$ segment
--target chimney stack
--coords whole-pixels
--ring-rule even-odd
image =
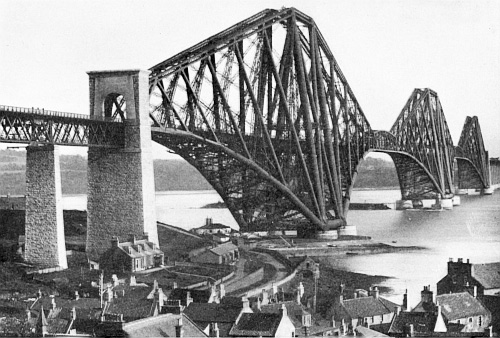
[[[476,298],[477,298],[477,287],[475,284],[473,287],[473,297]]]
[[[374,287],[370,289],[370,296],[371,296],[376,299],[380,298],[379,297],[379,291],[377,286],[374,286]]]
[[[175,327],[175,331],[176,337],[182,337],[184,336],[182,319],[182,314],[179,316],[181,316],[178,320],[178,324]]]
[[[242,300],[242,304],[243,308],[242,307],[242,312],[246,313],[250,312],[247,310],[250,310],[249,300],[248,299],[246,296],[243,296],[241,300]]]
[[[213,337],[219,338],[220,333],[219,332],[218,324],[216,322],[211,324],[210,326],[211,330],[210,336]]]
[[[190,291],[188,291],[186,297],[186,307],[190,306],[188,305],[191,304],[193,301],[193,297],[192,299]]]
[[[403,299],[402,310],[406,312],[407,311],[409,311],[408,304],[407,290],[406,288],[404,295],[403,294]]]
[[[53,310],[56,309],[55,295],[54,297],[54,295],[50,295],[51,302],[51,306]]]
[[[269,298],[268,293],[266,289],[263,289],[262,292],[262,305],[266,305],[269,304]]]
[[[399,315],[401,312],[401,308],[400,306],[396,306],[394,309],[395,313],[395,315]]]
[[[225,287],[223,283],[220,283],[219,286],[219,297],[221,301],[225,296]]]
[[[76,311],[75,307],[72,307],[70,314],[70,318],[72,321],[76,320]]]
[[[80,296],[79,297],[79,292],[77,291],[75,291],[75,300],[79,300]]]

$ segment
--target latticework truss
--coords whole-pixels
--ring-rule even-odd
[[[356,167],[364,153],[372,147],[373,133],[358,103],[324,39],[311,18],[293,8],[278,10],[265,10],[194,46],[164,61],[150,69],[151,118],[153,122],[153,139],[178,153],[199,170],[219,193],[242,228],[275,227],[287,223],[308,223],[322,229],[328,228],[328,224],[344,224]]]
[[[453,144],[439,99],[436,93],[429,89],[415,89],[389,132],[396,137],[396,151],[400,153],[399,155],[390,154],[395,162],[400,182],[403,199],[411,199],[434,198],[438,195],[443,198],[453,196],[453,165],[455,153]]]
[[[34,109],[22,108],[6,106],[0,106],[0,142],[64,145],[86,146],[90,144],[94,146],[107,147],[122,147],[124,143],[123,130],[123,124],[114,122],[110,122],[91,117],[87,115],[81,115]]]
[[[485,149],[480,126],[476,116],[472,117],[467,116],[465,121],[458,145],[456,148],[456,155],[458,167],[459,183],[459,188],[464,189],[470,189],[485,188],[489,187],[490,181],[488,164],[489,158],[488,153]]]

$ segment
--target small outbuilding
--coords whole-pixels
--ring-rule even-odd
[[[213,223],[213,222],[212,218],[206,218],[206,223],[202,226],[193,230],[196,234],[201,235],[226,234],[226,235],[230,234],[232,229],[230,227],[220,223]]]
[[[207,248],[203,251],[199,253],[195,256],[191,258],[192,262],[200,263],[223,264],[231,264],[239,259],[239,252],[237,246],[229,242],[211,248]]]

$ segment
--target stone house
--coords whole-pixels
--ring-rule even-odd
[[[484,332],[490,326],[491,320],[491,313],[482,303],[478,298],[467,292],[463,292],[461,293],[455,293],[439,295],[436,298],[436,303],[440,305],[444,316],[448,321],[450,323],[464,324],[465,325],[461,332]]]
[[[355,293],[353,299],[343,299],[343,295],[342,292],[333,307],[333,318],[336,327],[347,327],[349,332],[357,326],[375,327],[377,325],[381,325],[386,324],[387,327],[391,322],[398,305],[380,296],[377,286],[369,289],[369,297],[363,297],[361,292]]]
[[[437,294],[457,293],[458,292],[468,291],[472,293],[474,287],[477,287],[477,293],[479,296],[488,295],[500,295],[500,262],[484,264],[471,264],[468,258],[465,263],[461,257],[455,262],[450,258],[447,269],[447,275],[440,280],[437,284]]]
[[[440,295],[434,299],[434,295],[429,286],[425,286],[421,292],[421,301],[412,309],[404,309],[407,311],[402,311],[398,308],[390,327],[389,331],[389,335],[398,337],[415,336],[434,336],[438,337],[455,336],[459,337],[476,336],[482,336],[488,333],[486,329],[490,326],[491,314],[476,297],[466,292],[452,294]]]
[[[237,246],[229,242],[211,248],[207,248],[199,253],[195,256],[190,258],[192,262],[200,263],[223,264],[231,264],[239,259],[239,251]]]
[[[164,262],[164,254],[155,243],[149,241],[146,234],[142,239],[138,239],[135,235],[131,235],[128,242],[120,242],[118,237],[113,238],[111,242],[111,248],[106,251],[102,256],[100,260],[100,267],[107,270],[114,271],[124,271],[133,272],[146,270],[151,268],[163,266]]]
[[[206,224],[198,228],[193,229],[194,232],[199,235],[210,235],[217,234],[217,233],[229,235],[230,234],[232,229],[230,227],[220,223],[213,223],[213,222],[212,218],[206,218]]]
[[[198,303],[194,302],[189,304],[185,309],[183,313],[196,323],[207,335],[215,337],[228,337],[231,329],[239,317],[244,313],[253,313],[252,309],[250,308],[248,298],[244,297],[236,301],[226,301],[225,297],[221,303]]]

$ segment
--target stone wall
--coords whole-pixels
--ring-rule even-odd
[[[67,268],[67,263],[64,236],[64,230],[60,170],[58,152],[54,146],[33,146],[27,147],[26,170],[26,214],[25,233],[26,237],[25,248],[25,260],[39,267],[56,267]]]
[[[158,240],[155,207],[154,175],[152,154],[151,133],[149,121],[149,72],[133,70],[134,71],[115,71],[89,72],[90,84],[91,115],[103,116],[103,100],[110,94],[121,94],[126,102],[125,139],[125,147],[121,149],[105,149],[90,145],[88,155],[87,250],[90,259],[98,261],[101,254],[111,247],[111,239],[116,236],[125,241],[129,234],[141,235],[146,231],[149,236],[149,240],[158,245]]]

